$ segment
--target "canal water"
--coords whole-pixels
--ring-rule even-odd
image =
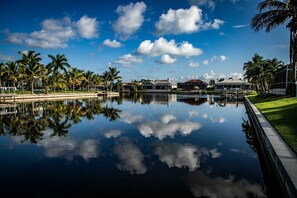
[[[111,99],[93,99],[20,103],[14,111],[0,114],[1,127],[0,136],[0,178],[1,197],[225,197],[266,197],[266,190],[258,156],[248,122],[248,117],[243,103],[223,101],[213,96],[178,95],[168,94],[145,94],[141,95],[125,95]]]

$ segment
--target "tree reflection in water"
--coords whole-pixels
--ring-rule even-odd
[[[92,121],[96,115],[102,115],[111,121],[116,121],[120,116],[119,114],[121,110],[108,105],[103,106],[104,100],[92,99],[87,99],[85,100],[52,101],[26,103],[18,104],[17,110],[15,114],[0,115],[0,122],[1,126],[0,131],[0,135],[23,136],[24,138],[22,142],[29,141],[32,143],[36,143],[41,140],[46,129],[52,129],[53,131],[50,137],[56,136],[63,137],[67,136],[69,129],[71,126],[80,122],[85,118]]]

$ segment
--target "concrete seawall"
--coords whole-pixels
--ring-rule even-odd
[[[105,96],[108,97],[119,96],[119,93],[117,92],[111,92],[105,93],[107,92],[101,93],[102,92],[98,93],[77,93],[57,94],[24,94],[4,95],[0,95],[3,101],[4,96],[5,98],[5,102],[18,102],[33,101],[37,101],[56,100],[71,99],[88,98],[92,98]]]
[[[296,155],[289,147],[280,136],[277,132],[271,125],[264,116],[248,98],[246,98],[245,103],[246,108],[250,119],[251,124],[254,129],[261,147],[262,152],[266,155],[278,179],[280,184],[285,191],[289,197],[297,197],[297,159]]]

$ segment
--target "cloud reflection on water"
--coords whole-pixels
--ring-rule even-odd
[[[92,158],[97,158],[99,155],[99,143],[97,140],[89,139],[81,141],[77,140],[70,139],[69,137],[65,137],[51,136],[52,132],[50,131],[45,131],[44,134],[43,139],[38,142],[37,145],[45,148],[45,155],[48,157],[52,158],[56,157],[63,158],[67,160],[72,160],[74,156],[80,156],[85,160],[87,161]]]
[[[209,156],[212,158],[217,158],[221,156],[221,154],[217,149],[213,149],[201,148],[200,147],[189,144],[167,143],[159,142],[156,147],[155,153],[159,156],[160,161],[166,163],[170,169],[172,167],[183,168],[187,168],[191,171],[193,171],[198,168],[200,167],[201,160],[199,159],[203,156]]]
[[[189,187],[191,191],[195,197],[207,197],[214,198],[221,197],[219,198],[242,197],[266,197],[263,192],[260,185],[256,184],[251,184],[246,180],[242,179],[237,181],[234,176],[230,175],[227,179],[220,177],[212,177],[207,175],[200,171],[197,172],[189,174],[186,178]]]
[[[131,175],[132,174],[142,174],[146,173],[147,169],[144,164],[143,162],[144,160],[144,156],[140,149],[134,144],[130,141],[130,140],[122,138],[120,142],[114,149],[114,153],[118,156],[121,161],[121,162],[117,164],[117,168],[120,170],[125,171],[129,171]]]

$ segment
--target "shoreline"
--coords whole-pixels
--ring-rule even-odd
[[[72,99],[87,98],[106,97],[114,97],[119,96],[119,93],[117,92],[100,92],[98,93],[68,93],[48,94],[0,94],[0,103],[13,102],[17,102],[36,101],[42,101],[53,100]]]
[[[255,131],[258,141],[260,145],[262,154],[266,155],[268,160],[272,166],[273,170],[277,177],[279,183],[286,192],[289,197],[297,197],[297,156],[284,141],[273,127],[267,120],[264,116],[252,102],[245,96],[245,104],[251,124]]]

